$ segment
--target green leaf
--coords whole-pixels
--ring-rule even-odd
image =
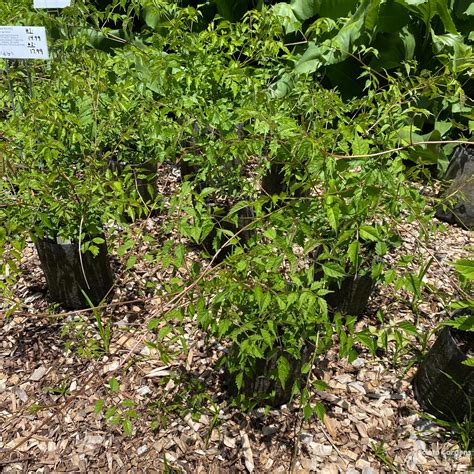
[[[442,324],[446,326],[450,326],[463,331],[474,331],[474,315],[466,315],[462,316],[459,316],[453,319],[444,321]]]
[[[235,381],[237,389],[240,391],[241,387],[242,387],[243,379],[243,373],[241,372],[237,374]]]
[[[339,226],[338,224],[339,222],[339,208],[335,205],[334,204],[327,208],[327,213],[328,221],[331,227],[334,231],[337,231]]]
[[[162,22],[162,18],[159,9],[156,7],[150,5],[143,8],[143,17],[147,25],[148,26],[153,29],[157,29],[161,22]]]
[[[467,8],[463,13],[465,14],[463,15],[474,16],[474,3],[470,3],[470,4]]]
[[[314,380],[312,384],[315,389],[319,391],[323,391],[328,389],[328,385],[325,381],[321,380]]]
[[[299,21],[290,5],[281,2],[274,5],[272,9],[274,14],[280,17],[284,29],[287,34],[292,33],[301,29],[301,22]]]
[[[323,421],[325,413],[325,409],[324,405],[320,402],[317,402],[314,408],[314,412],[321,421]]]
[[[113,392],[117,392],[119,390],[119,386],[120,386],[118,381],[114,376],[113,378],[109,380],[109,387]]]
[[[135,264],[137,260],[137,256],[136,255],[132,255],[127,259],[126,266],[126,270],[128,270],[132,268]]]
[[[270,347],[272,347],[273,339],[271,335],[267,330],[262,328],[261,330],[261,334],[266,344]]]
[[[291,0],[291,7],[294,13],[298,19],[304,21],[314,16],[319,12],[321,0]]]
[[[392,269],[388,269],[384,274],[384,281],[388,284],[392,283],[396,278],[397,276],[396,271]]]
[[[364,26],[366,20],[374,14],[374,8],[378,8],[379,0],[363,0],[355,12],[345,23],[335,36],[322,42],[318,39],[310,43],[307,49],[295,66],[295,72],[298,74],[315,73],[320,67],[336,64],[345,60],[353,50],[355,42],[361,37],[365,30]],[[320,16],[332,17],[330,14],[325,14],[323,6],[329,5],[326,3],[321,5]],[[358,2],[350,2],[350,7]],[[349,2],[345,2],[345,7],[349,6]],[[373,18],[368,23],[372,24]]]
[[[165,326],[161,328],[158,333],[157,338],[158,341],[162,341],[165,337],[173,331],[173,326]]]
[[[462,276],[471,281],[474,280],[474,260],[464,259],[460,259],[456,261],[449,264],[454,267]]]
[[[302,374],[306,374],[309,373],[312,367],[312,364],[308,362],[302,366],[301,371]]]
[[[474,367],[474,358],[469,358],[461,362],[465,365],[466,365],[470,367]]]
[[[377,229],[375,227],[366,225],[367,226],[361,226],[359,229],[359,233],[362,238],[366,240],[375,241],[379,241],[380,239],[379,233]]]
[[[99,400],[95,403],[95,407],[94,410],[95,414],[99,414],[102,410],[105,403],[105,400]]]
[[[407,321],[403,321],[398,324],[398,327],[403,330],[407,333],[413,335],[418,335],[418,331],[417,329],[411,322]]]
[[[122,421],[122,427],[126,435],[131,436],[133,433],[133,427],[131,421],[127,419],[126,419]]]
[[[134,246],[135,242],[132,240],[128,240],[122,244],[117,250],[117,255],[120,257],[124,255],[128,250]]]
[[[357,339],[364,345],[367,347],[372,355],[375,355],[377,348],[377,339],[366,330],[360,332],[355,334]]]
[[[286,357],[282,356],[280,356],[277,361],[277,370],[278,378],[282,387],[284,388],[289,376],[290,372],[290,365]]]
[[[307,421],[313,416],[313,410],[310,404],[308,404],[304,406],[303,410],[304,420]]]
[[[151,320],[150,320],[148,324],[148,330],[152,331],[153,330],[163,321],[160,319],[156,318]]]
[[[436,14],[440,17],[444,27],[447,32],[455,34],[457,33],[457,29],[451,16],[450,9],[446,0],[430,0],[430,6],[434,11],[431,16],[432,19]]]
[[[322,264],[322,267],[325,274],[330,277],[337,278],[344,277],[346,274],[344,270],[341,265],[338,264],[333,262],[329,262],[329,263]]]
[[[365,140],[356,132],[352,141],[352,153],[355,155],[363,155],[368,154],[369,150],[369,145],[368,141]]]
[[[360,245],[359,241],[354,241],[349,245],[347,254],[350,262],[354,265],[357,266],[358,260],[359,259]]]

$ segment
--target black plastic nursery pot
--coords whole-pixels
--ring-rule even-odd
[[[301,370],[304,364],[310,361],[312,352],[307,344],[301,351],[301,357],[298,359],[282,349],[278,349],[269,359],[257,359],[252,374],[248,374],[244,375],[240,391],[238,389],[235,381],[235,377],[227,371],[226,375],[228,388],[231,394],[235,396],[239,393],[243,394],[248,397],[258,406],[263,406],[268,405],[272,407],[278,407],[289,402],[291,398],[291,393],[295,382],[299,382],[300,387],[304,386],[306,375],[302,374]],[[283,388],[277,376],[277,361],[283,355],[287,360],[290,367],[289,375]],[[230,350],[238,350],[238,346],[236,348]]]
[[[248,205],[238,211],[238,225],[227,221],[225,217],[230,210],[230,206],[219,207],[210,205],[214,223],[214,227],[202,243],[202,247],[211,255],[216,255],[216,251],[214,244],[217,234],[218,229],[228,230],[234,233],[238,233],[237,238],[242,245],[245,245],[256,233],[255,229],[247,229],[246,227],[254,220],[255,216],[254,209]],[[215,259],[215,262],[218,263],[225,259],[234,249],[234,245],[226,245],[219,253]],[[221,248],[229,238],[229,235],[222,234],[219,239],[218,248]]]
[[[446,189],[441,195],[441,203],[436,206],[436,217],[441,220],[451,224],[456,224],[469,230],[474,228],[474,146],[458,146],[450,161],[444,180]]]
[[[274,195],[278,195],[282,193],[288,192],[288,186],[285,182],[284,163],[274,162],[270,164],[270,168],[266,174],[262,177],[261,184],[262,190],[265,194],[270,196]],[[297,189],[293,194],[294,197],[301,197],[305,195],[305,194],[301,189]]]
[[[363,275],[351,275],[344,278],[339,286],[337,283],[330,284],[329,288],[332,292],[325,296],[327,303],[332,311],[355,316],[360,316],[364,312],[367,307],[369,299],[375,286],[374,282],[370,275],[367,274]]]
[[[94,305],[100,303],[109,292],[113,284],[113,276],[109,261],[106,242],[99,245],[99,254],[95,258],[91,252],[80,253],[78,243],[60,243],[47,239],[42,239],[35,243],[47,284],[50,300],[72,309],[81,309],[91,307],[82,292],[82,289]]]
[[[445,420],[462,422],[465,418],[474,419],[474,368],[461,363],[469,357],[474,357],[474,332],[455,329],[448,326],[442,329],[437,339],[418,369],[413,381],[415,397],[423,410],[441,419]]]
[[[344,276],[340,281],[336,281],[330,282],[328,288],[331,292],[324,296],[331,313],[339,312],[346,315],[361,316],[367,307],[370,297],[375,287],[375,283],[370,274],[365,273],[361,275],[356,274]],[[324,273],[320,265],[316,264],[315,271],[315,281],[321,280],[324,276]],[[315,261],[321,252],[323,248],[317,248],[313,253],[313,257]]]

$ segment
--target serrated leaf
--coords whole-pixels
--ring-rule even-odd
[[[409,334],[416,335],[418,334],[418,330],[417,329],[411,322],[407,321],[403,321],[398,324],[398,327],[403,330],[407,333]]]
[[[337,278],[344,277],[346,274],[344,270],[341,265],[338,264],[333,262],[329,262],[329,263],[322,264],[322,267],[325,274],[330,277]]]
[[[137,256],[136,255],[132,255],[127,259],[126,266],[126,270],[128,270],[132,268],[135,264],[137,260]]]
[[[277,361],[277,372],[278,378],[282,387],[284,388],[289,376],[290,372],[290,365],[286,357],[282,356],[280,356]]]
[[[133,240],[129,240],[120,245],[119,248],[117,250],[117,255],[120,257],[124,255],[134,244],[134,242]]]
[[[328,221],[331,227],[334,231],[338,231],[339,215],[339,208],[334,206],[332,206],[327,208],[327,213]]]
[[[127,419],[124,419],[122,423],[122,427],[126,435],[131,436],[133,433],[133,427],[131,421]]]
[[[354,265],[357,265],[360,249],[360,245],[359,241],[354,241],[349,245],[347,254],[350,262]]]
[[[359,234],[363,239],[373,241],[379,241],[380,237],[378,231],[375,227],[366,225],[367,226],[361,226],[359,229]]]
[[[236,376],[235,380],[236,386],[239,392],[242,386],[243,380],[243,373],[241,372]]]
[[[352,151],[354,155],[363,155],[368,154],[369,150],[369,143],[361,137],[356,132],[352,142]]]
[[[317,402],[313,410],[319,419],[319,420],[323,421],[324,419],[325,412],[325,408],[323,404],[321,402]]]
[[[312,407],[308,404],[306,405],[305,405],[303,409],[303,413],[305,421],[307,421],[313,416],[313,412]]]
[[[109,387],[113,392],[117,392],[119,389],[120,384],[119,384],[118,380],[114,377],[113,378],[109,380]]]
[[[464,259],[460,259],[456,261],[451,263],[450,263],[456,270],[458,272],[464,277],[468,279],[469,280],[474,280],[474,260]]]
[[[384,256],[387,252],[388,248],[386,243],[381,241],[379,241],[378,243],[377,241],[375,248],[377,255],[382,256]]]
[[[160,324],[162,320],[156,318],[151,320],[150,320],[148,324],[148,330],[152,331],[153,330]]]
[[[384,278],[385,282],[388,284],[392,283],[396,278],[397,276],[396,271],[392,269],[385,271]]]
[[[323,391],[327,389],[328,388],[328,384],[322,380],[315,380],[312,385],[316,390]]]
[[[273,228],[267,228],[263,233],[263,235],[273,241],[275,239],[276,235],[276,230]]]
[[[163,326],[159,331],[157,337],[158,340],[161,341],[170,333],[173,331],[173,327],[171,326]]]
[[[302,374],[306,374],[309,373],[312,367],[311,363],[307,362],[302,366],[301,371]]]
[[[95,414],[99,414],[102,410],[105,403],[105,400],[99,400],[95,403],[95,407],[94,410]]]
[[[465,365],[466,365],[470,367],[474,367],[474,358],[469,358],[461,362]]]
[[[270,347],[272,346],[272,342],[273,340],[271,334],[265,329],[261,329],[261,334],[266,344]]]

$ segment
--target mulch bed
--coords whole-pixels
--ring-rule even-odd
[[[392,347],[373,358],[364,347],[356,345],[360,355],[352,364],[338,358],[337,345],[317,361],[310,380],[323,380],[329,385],[325,391],[312,390],[312,402],[324,402],[327,413],[323,421],[313,418],[304,423],[298,401],[267,411],[260,409],[244,413],[232,406],[223,382],[223,374],[216,363],[226,348],[199,331],[195,321],[184,321],[181,338],[163,340],[163,346],[149,344],[148,320],[159,317],[167,302],[147,287],[146,282],[152,280],[158,286],[171,276],[140,257],[147,253],[148,245],[144,240],[133,249],[139,257],[135,266],[125,274],[122,261],[113,260],[118,280],[112,302],[123,302],[101,309],[101,317],[111,322],[110,353],[103,354],[94,318],[89,312],[65,312],[48,302],[46,285],[32,243],[25,249],[21,265],[23,274],[15,289],[15,297],[22,306],[11,318],[2,318],[0,332],[0,468],[5,472],[164,472],[215,473],[247,471],[261,473],[308,472],[336,473],[417,472],[455,472],[469,470],[470,454],[462,452],[451,434],[423,416],[414,398],[410,382],[417,366],[407,368],[414,355],[409,349],[418,345],[413,338],[398,355]],[[446,316],[446,305],[457,298],[457,281],[449,261],[470,256],[473,241],[469,232],[455,227],[432,231],[428,240],[421,239],[416,225],[406,224],[399,229],[404,243],[390,258],[396,261],[400,255],[421,253],[424,259],[434,258],[424,278],[424,299],[414,310],[408,295],[389,286],[377,289],[356,329],[388,327],[402,321],[414,322],[421,333],[432,331]],[[141,228],[160,239],[160,216],[133,224],[139,236]],[[114,408],[115,424],[106,420],[105,412]],[[188,259],[200,259],[198,253],[190,247]],[[104,400],[104,408],[96,411],[96,403]],[[384,324],[376,316],[377,311],[383,311]],[[436,336],[430,334],[429,346]]]

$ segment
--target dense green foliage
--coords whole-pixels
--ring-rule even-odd
[[[169,1],[96,2],[96,9],[79,0],[56,16],[31,10],[27,0],[0,13],[0,23],[46,25],[50,34],[51,60],[43,63],[13,62],[2,78],[5,94],[0,97],[2,170],[0,220],[0,238],[5,244],[1,287],[9,306],[19,254],[26,237],[59,237],[83,243],[83,250],[96,251],[102,227],[118,222],[125,230],[124,213],[132,217],[147,215],[131,169],[151,159],[154,164],[178,165],[187,170],[179,190],[167,200],[150,203],[164,212],[163,233],[172,237],[157,244],[148,258],[176,272],[183,265],[188,244],[212,241],[202,257],[227,256],[218,266],[193,264],[189,282],[175,277],[154,291],[174,296],[187,287],[185,304],[149,323],[150,332],[169,319],[165,330],[179,332],[179,323],[186,315],[197,320],[210,336],[232,342],[238,348],[227,353],[226,366],[239,388],[261,360],[279,356],[272,378],[284,386],[291,369],[286,356],[300,357],[303,346],[312,348],[316,357],[338,338],[341,356],[356,357],[355,340],[372,348],[385,337],[354,330],[355,316],[334,314],[325,297],[349,277],[369,275],[375,282],[398,285],[418,296],[422,275],[417,281],[382,265],[384,255],[399,242],[397,223],[418,220],[421,234],[431,225],[424,198],[408,181],[413,175],[432,176],[426,165],[444,167],[454,144],[416,143],[450,138],[467,140],[472,130],[472,106],[466,91],[471,79],[472,55],[466,17],[473,13],[461,0],[448,8],[444,1],[295,1],[267,6],[262,2],[209,2],[203,10]],[[283,180],[277,193],[264,192],[259,183],[277,167]],[[252,217],[236,232],[241,210],[250,208]],[[109,166],[114,160],[124,164],[124,172],[116,174]],[[297,382],[293,390],[307,398],[307,389]],[[212,18],[212,3],[222,17]],[[407,160],[417,166],[407,173]]]

